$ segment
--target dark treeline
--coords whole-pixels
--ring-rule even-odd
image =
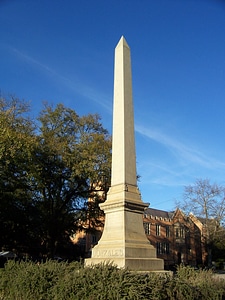
[[[46,103],[36,119],[31,119],[30,106],[25,102],[11,96],[9,99],[0,98],[0,226],[1,230],[0,239],[0,250],[12,250],[19,254],[27,253],[32,256],[42,256],[53,257],[57,254],[69,253],[72,246],[70,238],[80,227],[81,221],[87,219],[88,197],[95,197],[94,204],[99,201],[93,189],[95,182],[102,184],[102,189],[106,189],[110,177],[111,153],[111,137],[103,127],[99,115],[91,114],[80,117],[75,111],[59,103],[55,108]],[[98,205],[93,205],[93,209],[88,212],[96,219],[102,212],[97,209]]]

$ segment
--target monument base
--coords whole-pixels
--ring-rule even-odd
[[[85,266],[89,266],[98,264],[103,263],[107,264],[108,263],[112,263],[120,268],[126,268],[133,271],[163,271],[164,269],[164,263],[162,259],[152,258],[116,258],[112,260],[113,259],[107,258],[87,258],[89,259],[85,259]]]
[[[92,249],[92,257],[85,260],[85,266],[95,265],[101,263],[111,263],[115,265],[119,268],[127,268],[133,271],[160,271],[164,270],[164,260],[160,259],[156,257],[156,251],[154,247],[149,244],[147,240],[143,240],[136,244],[127,242],[125,246],[115,240],[113,246],[110,240],[107,242],[99,241],[101,242]]]
[[[149,242],[145,234],[143,226],[143,212],[147,204],[141,201],[137,186],[127,185],[123,184],[111,187],[107,195],[107,199],[101,206],[105,213],[105,224],[102,236],[97,245],[92,248],[92,257],[85,260],[85,266],[110,262],[116,265],[120,268],[127,268],[133,271],[157,271],[164,270],[164,260],[156,258],[156,250]]]

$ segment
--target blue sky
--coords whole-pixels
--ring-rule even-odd
[[[114,48],[123,34],[131,49],[137,166],[138,173],[141,177],[139,185],[143,201],[151,203],[151,207],[166,210],[174,210],[176,200],[182,200],[184,186],[193,184],[197,178],[208,179],[219,184],[225,184],[225,124],[224,120],[225,110],[225,1],[215,0],[75,0],[26,0],[1,0],[0,5],[0,88],[3,95],[12,94],[31,102],[32,111],[34,115],[41,110],[43,101],[54,104],[61,103],[75,110],[78,114],[99,113],[102,118],[103,125],[111,132],[112,120]]]

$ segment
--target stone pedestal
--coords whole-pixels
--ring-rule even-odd
[[[164,266],[163,259],[156,259],[156,250],[149,242],[145,234],[143,226],[143,213],[144,209],[148,204],[143,203],[140,198],[139,192],[136,186],[122,184],[111,187],[108,193],[107,201],[101,205],[101,209],[103,209],[105,213],[105,227],[101,238],[99,242],[92,250],[92,257],[85,260],[85,264],[88,265],[100,263],[112,262],[120,268],[128,268],[132,270],[148,271],[163,270]]]

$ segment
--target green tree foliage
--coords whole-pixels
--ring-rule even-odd
[[[0,99],[0,202],[0,220],[1,230],[0,245],[5,247],[21,249],[33,242],[31,233],[28,224],[30,225],[33,212],[35,209],[32,202],[32,187],[30,186],[29,173],[29,169],[31,165],[31,158],[36,139],[32,122],[26,115],[29,109],[27,104],[13,97],[8,102],[4,99]]]
[[[91,182],[99,182],[103,173],[109,173],[109,166],[111,142],[107,132],[102,126],[97,115],[91,115],[80,117],[72,110],[65,108],[61,103],[54,109],[47,105],[40,115],[39,141],[36,153],[33,176],[37,186],[36,200],[43,218],[42,239],[42,243],[50,252],[53,257],[57,244],[66,240],[72,235],[77,228],[73,225],[81,219],[86,219],[87,207],[87,200],[91,195]]]
[[[111,141],[109,134],[103,127],[98,115],[90,115],[79,117],[76,112],[59,104],[54,108],[46,104],[36,121],[31,122],[28,116],[28,110],[26,105],[18,100],[8,101],[1,99],[1,113],[0,118],[2,141],[0,146],[1,194],[1,217],[0,221],[4,228],[4,236],[0,240],[0,246],[7,246],[18,250],[18,241],[20,240],[21,246],[32,247],[40,252],[45,253],[52,257],[56,254],[57,248],[68,244],[71,236],[78,228],[81,220],[86,219],[88,207],[88,198],[96,194],[92,188],[95,187],[94,182],[103,183],[102,176],[109,178],[110,171]],[[23,237],[26,232],[27,238]]]

